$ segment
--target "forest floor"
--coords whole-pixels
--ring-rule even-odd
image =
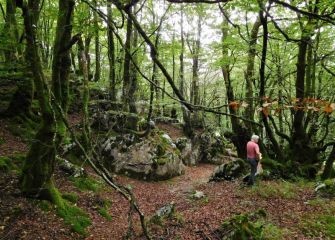
[[[167,181],[155,182],[147,182],[133,179],[123,176],[116,176],[115,180],[120,183],[131,186],[141,209],[147,218],[153,215],[160,208],[170,203],[174,202],[176,211],[173,216],[162,221],[158,224],[151,224],[151,232],[153,239],[219,239],[216,231],[224,221],[237,214],[247,213],[262,209],[266,211],[267,217],[262,221],[265,239],[334,239],[334,223],[327,216],[335,216],[335,201],[316,197],[313,190],[314,184],[305,182],[293,183],[282,181],[262,181],[252,188],[243,187],[239,181],[208,182],[209,177],[214,169],[213,165],[202,164],[195,167],[188,167],[185,174]],[[14,171],[4,173],[0,172],[0,239],[123,239],[127,231],[129,205],[127,201],[115,191],[107,186],[88,168],[90,178],[96,183],[96,187],[90,191],[79,189],[75,182],[65,173],[57,169],[54,177],[58,188],[63,193],[72,193],[79,197],[75,205],[87,212],[92,220],[92,225],[87,228],[85,237],[72,231],[57,214],[55,209],[45,207],[45,202],[25,198],[21,195],[18,186],[18,173]],[[6,122],[0,120],[0,139],[5,139],[0,145],[0,156],[17,156],[26,152],[27,146],[5,129]],[[112,219],[108,220],[99,213],[99,207],[102,202],[111,202],[107,210]],[[138,217],[134,217],[134,239],[143,239]],[[195,200],[191,195],[196,191],[202,191],[206,196]],[[177,130],[174,134],[178,135]]]

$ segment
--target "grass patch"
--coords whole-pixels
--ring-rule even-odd
[[[295,197],[297,193],[298,187],[295,183],[285,182],[281,181],[279,182],[275,181],[277,182],[266,183],[262,183],[262,182],[257,186],[252,188],[250,191],[254,194],[264,198],[279,197],[286,199],[291,199]]]
[[[221,239],[244,240],[250,239],[259,240],[263,239],[263,228],[262,221],[260,221],[266,217],[265,211],[260,209],[258,211],[251,213],[235,215],[228,220],[224,222],[221,226],[216,232]]]
[[[70,179],[79,190],[84,192],[87,191],[97,192],[98,191],[102,188],[102,183],[99,182],[87,176],[88,177],[80,177],[76,178],[72,176],[71,175]]]
[[[112,221],[112,217],[109,213],[107,209],[104,207],[99,207],[98,210],[99,214],[103,217],[109,221]]]
[[[12,159],[8,157],[4,157],[0,156],[0,171],[6,172],[10,172],[8,171],[15,169],[15,165],[13,164]]]
[[[87,213],[86,213],[81,209],[77,207],[66,204],[65,208],[63,209],[61,208],[57,209],[57,214],[61,217],[63,218],[65,224],[71,226],[71,229],[76,232],[82,235],[87,235],[87,232],[85,231],[86,227],[90,226],[92,222]]]
[[[324,214],[316,214],[312,215],[310,214],[306,216],[305,216],[303,220],[300,224],[300,227],[305,234],[306,236],[313,237],[318,237],[322,236],[327,238],[325,239],[335,239],[335,217],[334,215]]]
[[[281,228],[271,223],[263,224],[262,223],[263,227],[262,238],[265,240],[283,240],[287,239],[290,233],[290,231],[289,230],[285,228]]]
[[[327,199],[317,198],[312,200],[308,201],[308,204],[322,208],[320,209],[322,210],[315,213],[311,213],[305,214],[302,218],[298,226],[304,232],[306,236],[313,237],[319,237],[321,236],[325,239],[335,239],[335,201]]]
[[[73,192],[67,192],[62,194],[62,198],[67,200],[73,203],[77,203],[78,199],[79,198],[77,194]]]

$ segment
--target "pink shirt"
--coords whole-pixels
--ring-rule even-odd
[[[247,157],[250,158],[257,158],[257,157],[260,152],[259,153],[259,148],[258,144],[252,141],[249,141],[247,144]]]

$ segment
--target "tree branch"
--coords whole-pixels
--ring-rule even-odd
[[[173,3],[201,3],[214,4],[218,3],[229,2],[233,0],[167,0],[168,2]]]
[[[275,131],[276,134],[286,140],[290,143],[291,143],[291,141],[290,137],[282,132],[280,132],[275,122],[273,117],[270,115],[268,116],[271,122],[274,127]]]
[[[159,86],[150,79],[144,74],[143,73],[140,68],[134,60],[130,52],[127,53],[130,55],[130,60],[131,60],[135,68],[141,76],[151,84],[163,91],[167,96],[174,100],[179,102],[185,106],[192,111],[193,110],[201,110],[206,112],[210,112],[216,114],[229,116],[240,119],[244,121],[249,122],[258,126],[263,127],[262,124],[250,120],[236,115],[223,112],[221,112],[214,109],[218,107],[215,107],[211,108],[206,106],[198,105],[194,105],[190,103],[183,98],[184,97],[180,98],[175,90],[171,84],[171,86],[173,90],[178,98],[174,97],[166,91],[166,90]],[[107,17],[103,12],[98,9],[95,8],[91,3],[86,0],[81,1],[87,4],[88,4],[90,8],[91,8],[98,13],[100,17],[102,17],[105,22],[108,23]],[[124,45],[122,39],[115,29],[116,28],[112,25],[111,24],[111,28],[113,32],[117,38],[120,44],[125,50],[126,51],[130,51],[126,48],[124,48]],[[156,59],[155,63],[159,66],[156,61],[158,61],[163,69],[165,70],[165,74],[163,71],[164,76],[168,79],[168,76],[171,80],[172,79],[171,77],[159,61]],[[146,37],[145,41],[147,42],[148,38]],[[142,29],[142,33],[145,34],[143,31]],[[150,40],[149,40],[151,44],[152,44]],[[113,24],[115,25],[114,21]],[[138,21],[137,24],[139,24]]]
[[[310,17],[313,18],[325,21],[330,23],[334,25],[335,25],[335,19],[329,16],[332,14],[321,15],[314,13],[302,10],[285,2],[278,0],[270,0],[273,2],[283,6],[291,10],[296,12]]]

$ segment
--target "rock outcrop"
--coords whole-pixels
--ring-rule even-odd
[[[175,145],[166,133],[161,133],[157,131],[152,131],[151,135],[145,139],[141,139],[132,134],[125,134],[121,136],[115,136],[109,137],[102,142],[102,153],[105,166],[109,169],[117,173],[121,173],[136,178],[146,180],[164,180],[183,174],[185,170],[185,166],[182,161],[179,150],[177,149]]]

